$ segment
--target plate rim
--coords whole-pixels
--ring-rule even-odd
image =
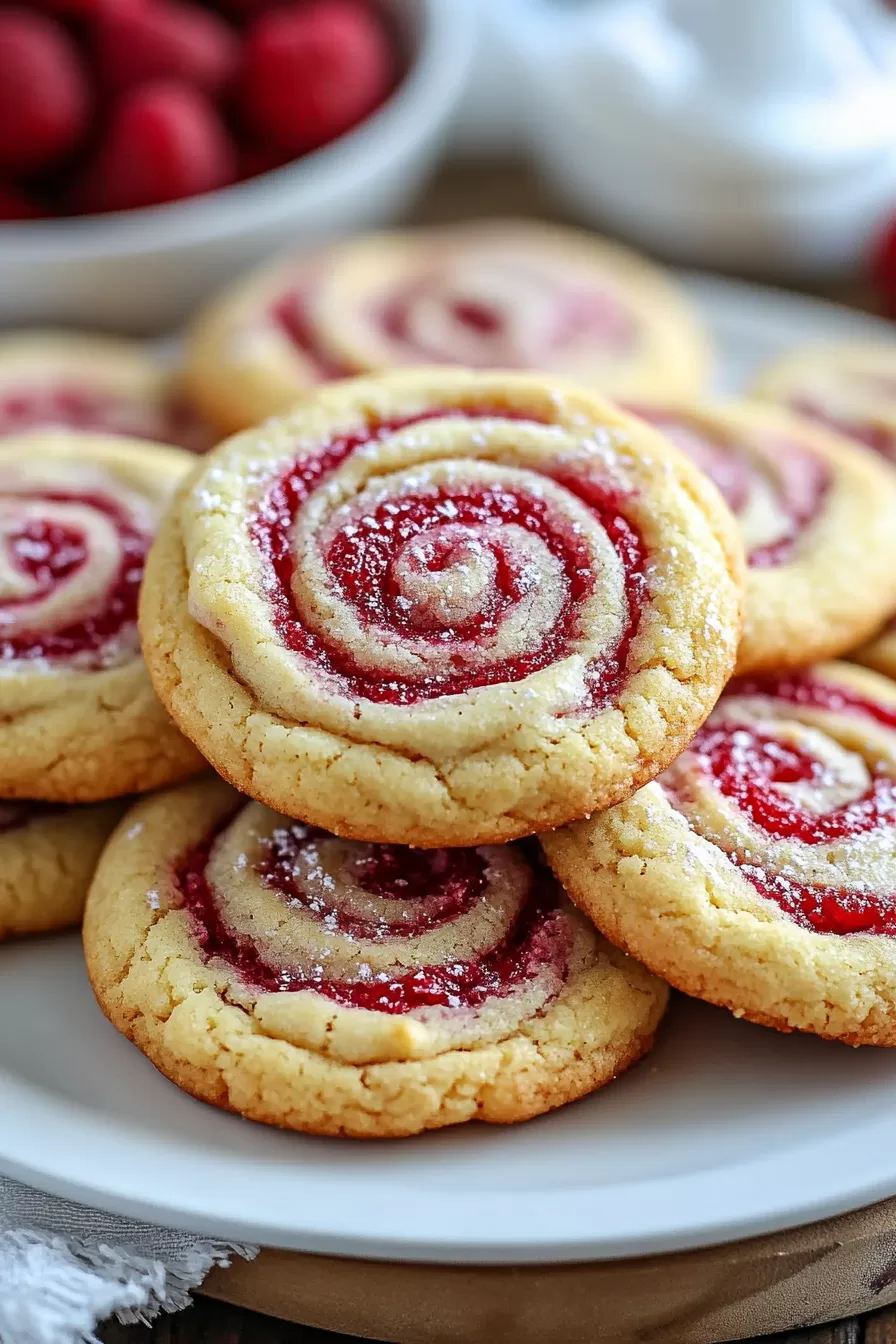
[[[42,1116],[43,1160],[39,1166],[28,1155],[35,1147],[34,1128],[23,1125],[17,1134],[30,1133],[28,1142],[9,1143],[9,1130],[23,1096],[43,1089],[17,1081],[0,1068],[6,1124],[0,1118],[0,1173],[49,1193],[123,1217],[216,1238],[314,1254],[409,1263],[481,1265],[554,1264],[620,1260],[703,1249],[801,1227],[862,1208],[896,1194],[896,1121],[878,1117],[849,1132],[848,1143],[863,1159],[863,1176],[839,1177],[842,1136],[827,1136],[725,1169],[558,1192],[490,1193],[477,1213],[466,1194],[424,1194],[425,1209],[415,1207],[408,1186],[401,1186],[395,1208],[358,1213],[350,1172],[335,1183],[331,1174],[314,1179],[313,1164],[304,1165],[302,1174],[311,1191],[300,1222],[287,1228],[250,1214],[224,1213],[161,1195],[127,1192],[128,1177],[121,1174],[122,1160],[135,1164],[134,1154],[115,1156],[110,1134],[127,1128],[124,1122],[102,1123],[81,1103],[71,1102],[55,1122]],[[425,1213],[440,1228],[437,1237],[408,1233],[409,1214]],[[503,1235],[471,1240],[471,1225],[478,1219],[478,1231],[499,1224]],[[73,1146],[82,1153],[80,1177],[68,1171]],[[337,1225],[350,1208],[356,1227],[350,1235]],[[145,1140],[139,1154],[148,1168],[153,1157]],[[637,1226],[649,1212],[655,1226],[647,1232]],[[189,1163],[195,1144],[186,1144],[179,1162]],[[619,1224],[621,1189],[629,1228]],[[326,1187],[326,1198],[315,1203],[313,1186]],[[171,1160],[161,1139],[159,1161]],[[753,1196],[753,1207],[744,1207],[745,1189]],[[802,1196],[794,1203],[793,1187],[798,1180]],[[691,1219],[681,1220],[682,1207],[691,1207]],[[717,1212],[740,1203],[738,1214]],[[890,1152],[889,1165],[882,1167],[880,1155]],[[775,1192],[777,1203],[769,1204],[767,1192]],[[72,1118],[81,1118],[73,1133]],[[237,1124],[253,1124],[231,1116]]]

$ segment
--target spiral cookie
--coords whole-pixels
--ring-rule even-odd
[[[756,396],[781,403],[807,417],[826,425],[874,450],[896,465],[896,344],[847,343],[809,347],[792,352],[761,373],[752,390]]]
[[[838,435],[770,405],[745,402],[716,407],[638,406],[635,410],[690,456],[716,484],[740,523],[748,561],[747,604],[743,638],[738,655],[737,672],[783,669],[842,654],[873,633],[896,608],[896,479],[888,469]]]
[[[216,769],[244,792],[277,810],[354,838],[429,846],[495,843],[569,820],[621,799],[673,759],[709,712],[733,665],[740,623],[742,553],[733,519],[700,473],[655,432],[570,386],[525,376],[440,370],[334,384],[292,415],[224,443],[195,473],[165,520],[150,556],[141,602],[141,631],[150,673],[163,703]]]
[[[707,723],[672,768],[625,803],[602,815],[542,839],[553,868],[571,895],[604,933],[678,988],[783,1031],[802,1030],[856,1044],[896,1044],[896,684],[864,669],[831,662],[803,672],[733,682]]]
[[[692,395],[702,390],[708,361],[706,339],[687,301],[656,267],[627,250],[572,230],[540,224],[498,222],[360,238],[318,254],[283,261],[239,283],[200,316],[188,345],[186,376],[191,392],[205,414],[225,432],[242,428],[284,411],[319,382],[352,374],[415,365],[459,365],[477,368],[531,369],[567,375],[609,396]]]
[[[0,338],[0,437],[37,428],[55,427],[113,434],[182,446],[198,453],[213,447],[213,435],[178,389],[172,374],[139,343],[92,335],[68,333],[21,333]]]
[[[33,802],[0,802],[0,940],[16,936],[61,930],[79,924],[87,894],[102,848],[126,807],[122,800],[85,807],[73,808]]]
[[[478,1118],[498,1124],[524,1120],[591,1092],[610,1080],[648,1050],[666,1003],[667,988],[600,938],[564,896],[533,841],[514,846],[422,851],[345,841],[248,802],[214,778],[144,800],[124,819],[102,858],[89,898],[83,934],[90,978],[105,1015],[175,1083],[204,1100],[268,1123],[315,1132],[375,1137],[404,1135]]]
[[[0,797],[84,803],[159,786],[194,772],[202,763],[197,753],[173,726],[152,691],[140,651],[136,623],[137,599],[145,557],[160,511],[193,458],[178,450],[129,440],[64,431],[35,432],[0,440],[0,713],[3,719],[3,749],[0,753]]]

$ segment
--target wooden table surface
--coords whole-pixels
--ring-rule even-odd
[[[153,1327],[106,1325],[99,1334],[104,1344],[341,1344],[353,1344],[347,1337],[295,1325],[200,1297],[191,1309],[157,1322]],[[531,174],[516,164],[488,164],[452,167],[439,176],[416,213],[420,222],[440,222],[475,216],[529,216],[563,220],[563,211],[543,192]],[[866,1316],[765,1339],[765,1344],[819,1344],[896,1344],[896,1305]],[[877,310],[869,288],[856,284],[807,287],[803,290],[871,311]]]
[[[99,1332],[103,1344],[363,1344],[347,1337],[287,1323],[225,1304],[199,1299],[192,1308],[162,1320],[152,1327],[108,1325]],[[896,1307],[889,1307],[879,1312],[834,1324],[748,1342],[748,1344],[896,1344]],[[564,1344],[560,1334],[556,1339],[544,1344]]]

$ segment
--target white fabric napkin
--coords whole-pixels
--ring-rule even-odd
[[[257,1255],[257,1247],[208,1239],[121,1218],[45,1194],[0,1176],[0,1344],[94,1344],[96,1325],[113,1314],[124,1323],[148,1322],[162,1312],[174,1312],[190,1305],[190,1291],[198,1287],[213,1266],[226,1266],[235,1255],[250,1259]]]

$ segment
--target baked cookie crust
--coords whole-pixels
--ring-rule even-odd
[[[128,805],[126,799],[82,808],[57,808],[36,803],[0,803],[0,941],[8,938],[67,929],[80,923],[87,894],[103,846]]]

